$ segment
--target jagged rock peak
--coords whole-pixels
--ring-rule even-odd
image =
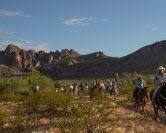
[[[6,47],[5,52],[6,53],[10,53],[14,52],[18,53],[21,49],[22,51],[22,49],[15,45],[11,44],[10,44]]]
[[[81,56],[80,55],[80,54],[72,49],[62,49],[61,52],[61,56],[75,57]]]

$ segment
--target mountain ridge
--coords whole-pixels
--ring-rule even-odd
[[[17,46],[11,44],[7,46],[7,47],[4,51],[0,51],[0,64],[9,67],[15,67],[24,72],[26,71],[30,71],[34,69],[38,70],[45,74],[57,79],[76,78],[87,78],[108,77],[116,73],[122,73],[126,72],[133,73],[131,72],[146,73],[151,74],[155,72],[156,68],[160,65],[165,65],[166,59],[166,39],[141,48],[134,52],[128,55],[121,57],[111,57],[106,55],[100,51],[84,55],[79,54],[79,53],[72,49],[63,49],[60,51],[54,51],[46,52],[42,50],[36,53],[34,50],[26,50],[22,49]]]

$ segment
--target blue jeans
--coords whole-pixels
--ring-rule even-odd
[[[153,93],[152,100],[152,102],[155,102],[156,95],[158,90],[160,87],[161,86],[157,86]]]

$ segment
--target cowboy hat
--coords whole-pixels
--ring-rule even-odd
[[[159,66],[158,70],[161,71],[161,70],[165,70],[166,69],[162,66]]]
[[[143,76],[142,75],[138,75],[138,78],[142,78]]]

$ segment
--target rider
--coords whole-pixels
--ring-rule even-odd
[[[113,78],[112,85],[113,88],[117,88],[117,85],[118,83],[115,78]]]
[[[104,91],[105,87],[104,83],[101,79],[99,86],[99,91]]]
[[[83,92],[85,88],[85,85],[83,81],[81,81],[80,85],[79,85],[81,93],[82,92]]]
[[[158,71],[158,73],[155,77],[156,89],[154,90],[153,97],[153,104],[155,102],[155,98],[157,93],[159,89],[160,88],[161,88],[163,84],[166,80],[166,76],[165,69],[163,66],[159,66]]]
[[[134,91],[133,92],[133,99],[136,95],[140,90],[141,89],[145,87],[146,85],[145,80],[144,80],[142,75],[139,75],[137,81],[136,79],[135,86],[136,86]]]
[[[109,79],[107,79],[107,83],[108,85],[112,85],[112,81]]]
[[[93,85],[96,86],[97,84],[97,80],[95,80],[97,79],[93,80]]]
[[[110,92],[112,88],[112,81],[109,79],[107,79],[106,86],[106,92]]]
[[[76,81],[73,85],[73,90],[75,95],[79,94],[78,93],[78,85]]]

